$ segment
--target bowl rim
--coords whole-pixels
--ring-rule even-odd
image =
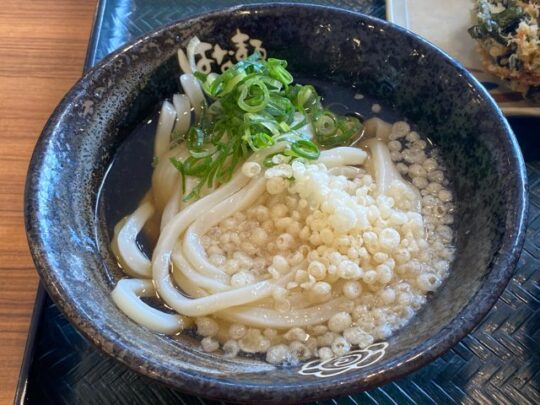
[[[178,20],[139,36],[108,55],[84,74],[65,95],[50,117],[37,141],[27,172],[24,197],[25,226],[30,249],[35,266],[47,291],[62,313],[96,347],[135,371],[162,382],[170,386],[192,394],[208,397],[207,387],[219,390],[219,395],[209,397],[215,399],[238,400],[234,390],[238,385],[217,377],[206,376],[202,378],[185,370],[176,370],[175,374],[162,375],[148,370],[161,368],[159,362],[141,370],[136,356],[129,352],[119,356],[114,348],[118,336],[114,330],[99,328],[84,314],[73,315],[66,300],[62,296],[57,280],[48,270],[49,263],[40,256],[38,249],[40,241],[36,236],[40,221],[38,205],[32,197],[39,189],[39,184],[29,181],[30,176],[43,166],[44,160],[42,150],[54,129],[62,120],[64,110],[71,104],[71,98],[81,86],[103,68],[136,45],[150,40],[177,26],[192,24],[205,19],[245,11],[268,12],[282,8],[324,11],[351,16],[387,30],[397,31],[401,35],[410,37],[448,63],[472,85],[474,89],[493,112],[506,135],[507,146],[513,153],[508,157],[510,165],[514,170],[517,183],[512,196],[513,209],[509,210],[505,218],[505,225],[514,224],[513,232],[505,231],[499,251],[495,254],[492,267],[483,284],[457,316],[431,337],[388,363],[382,380],[381,372],[374,372],[362,378],[355,377],[355,373],[345,374],[338,385],[321,379],[307,380],[301,384],[272,386],[272,390],[268,390],[269,385],[245,383],[239,384],[257,403],[297,401],[324,399],[369,389],[405,376],[442,355],[470,332],[481,320],[495,303],[510,279],[524,243],[528,207],[526,170],[520,148],[514,134],[499,108],[487,91],[461,64],[428,41],[406,29],[384,20],[358,12],[335,7],[304,3],[288,3],[279,2],[240,5],[204,13]],[[490,290],[487,296],[480,293]]]

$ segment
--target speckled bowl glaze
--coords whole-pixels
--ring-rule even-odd
[[[308,5],[276,4],[238,7],[178,22],[145,36],[118,51],[87,73],[64,98],[45,127],[32,157],[26,185],[25,208],[27,235],[36,267],[50,295],[70,321],[99,348],[136,371],[187,392],[206,397],[242,402],[281,403],[333,397],[363,390],[397,379],[435,359],[466,335],[489,310],[509,280],[523,243],[526,211],[526,177],[521,152],[505,119],[485,90],[460,65],[422,39],[394,25],[353,12]],[[201,352],[189,337],[168,338],[151,332],[135,324],[116,308],[109,295],[119,275],[108,247],[108,234],[96,210],[99,187],[118,147],[134,127],[163,99],[177,90],[176,50],[193,36],[226,46],[237,29],[262,41],[270,55],[288,60],[292,72],[355,85],[362,92],[390,105],[437,144],[452,176],[457,204],[457,254],[450,277],[410,323],[388,340],[381,357],[362,368],[351,367],[344,373],[299,373],[301,367],[277,368],[253,359],[242,358],[231,360]],[[343,364],[327,364],[326,369],[342,368]]]

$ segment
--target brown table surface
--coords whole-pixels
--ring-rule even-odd
[[[49,115],[65,93],[81,75],[88,40],[96,4],[95,0],[1,0],[0,5],[0,404],[12,403],[29,326],[38,280],[29,252],[25,235],[23,215],[23,193],[27,167],[35,143]]]

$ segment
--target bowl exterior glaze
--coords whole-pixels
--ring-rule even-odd
[[[505,119],[485,90],[460,65],[417,36],[385,22],[356,13],[313,5],[269,4],[233,8],[178,22],[145,36],[118,51],[87,73],[68,93],[52,115],[37,144],[29,167],[25,197],[26,228],[33,258],[48,293],[71,322],[98,347],[136,371],[195,395],[244,402],[287,402],[326,398],[363,390],[397,379],[441,355],[469,332],[489,310],[509,280],[523,243],[527,204],[524,163],[516,141]],[[299,367],[277,368],[253,359],[226,360],[218,355],[202,353],[188,337],[172,339],[153,333],[130,321],[113,303],[109,295],[120,275],[108,247],[108,234],[96,210],[99,187],[119,145],[131,131],[163,99],[177,90],[176,50],[195,35],[204,40],[226,44],[237,28],[262,41],[272,56],[287,59],[293,72],[354,84],[361,92],[378,98],[401,113],[437,144],[452,177],[456,200],[457,255],[449,278],[412,321],[389,340],[384,357],[372,366],[325,378],[298,374]]]

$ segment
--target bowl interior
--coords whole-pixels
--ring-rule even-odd
[[[181,22],[146,37],[106,60],[78,83],[54,113],[34,153],[27,184],[26,209],[28,234],[36,265],[52,298],[83,333],[102,349],[137,370],[187,391],[206,396],[239,400],[253,399],[281,401],[338,395],[348,391],[365,389],[411,371],[445,351],[468,332],[491,306],[508,279],[522,241],[525,204],[523,163],[516,142],[499,112],[476,82],[452,61],[426,43],[400,29],[366,16],[320,7],[269,5],[235,9]],[[275,368],[254,358],[227,360],[218,355],[201,353],[192,337],[180,336],[173,339],[150,332],[130,321],[111,301],[110,292],[121,275],[109,250],[110,222],[132,211],[150,184],[151,151],[135,154],[128,168],[115,172],[118,187],[105,187],[100,198],[100,185],[119,147],[136,128],[141,142],[148,142],[152,125],[143,130],[139,124],[152,115],[160,101],[178,91],[176,49],[184,47],[193,35],[208,43],[233,51],[219,65],[236,57],[236,53],[262,46],[272,56],[288,60],[291,71],[300,77],[321,83],[331,97],[331,85],[370,96],[355,107],[368,115],[372,99],[383,104],[383,112],[393,110],[392,118],[406,118],[437,145],[450,174],[456,202],[457,255],[448,279],[409,324],[389,339],[383,358],[370,366],[323,378],[299,374],[299,368]],[[204,56],[218,64],[210,49]]]

